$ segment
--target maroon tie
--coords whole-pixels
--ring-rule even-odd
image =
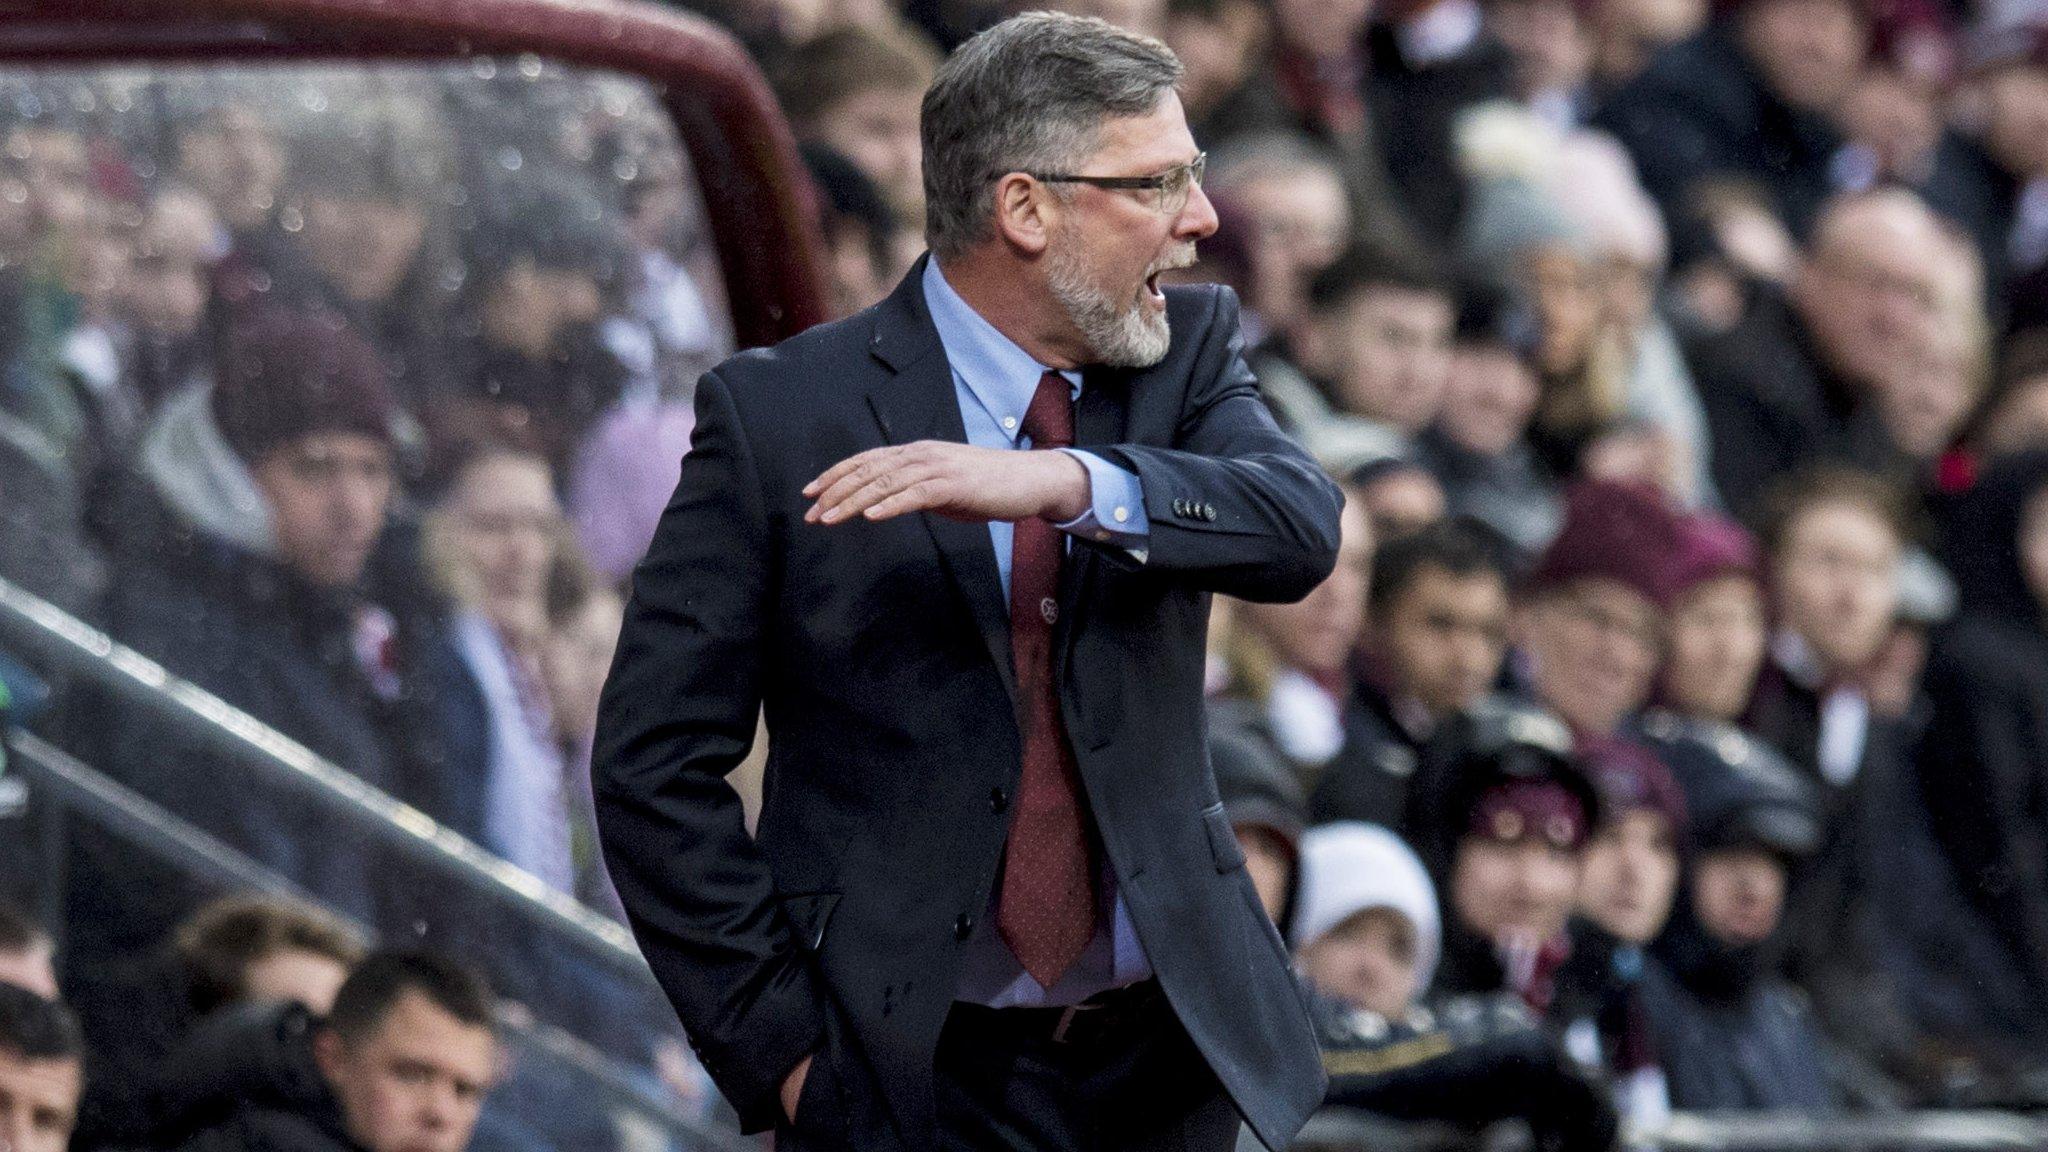
[[[1051,639],[1058,612],[1057,590],[1064,550],[1060,532],[1048,520],[1033,518],[1015,523],[1010,581],[1010,614],[1022,758],[1013,822],[1008,837],[997,919],[999,932],[1027,973],[1043,986],[1052,987],[1080,955],[1095,930],[1095,897],[1084,799],[1052,676]],[[1022,425],[1035,450],[1071,446],[1073,422],[1069,382],[1057,373],[1044,373]]]

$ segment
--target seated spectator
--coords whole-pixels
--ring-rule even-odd
[[[1307,320],[1309,280],[1344,253],[1354,233],[1354,210],[1341,161],[1319,142],[1283,128],[1219,137],[1204,188],[1253,234],[1248,236],[1252,287],[1245,300],[1248,344],[1266,346],[1271,336],[1291,340]],[[1286,361],[1299,355],[1298,349],[1275,347]]]
[[[1173,50],[1186,69],[1178,88],[1186,116],[1198,140],[1211,141],[1219,138],[1209,127],[1210,116],[1223,101],[1250,79],[1260,63],[1270,32],[1270,15],[1255,0],[1168,0],[1160,38]]]
[[[287,158],[272,126],[262,118],[260,102],[217,98],[218,82],[211,80],[177,91],[171,104],[182,116],[175,129],[172,168],[176,179],[199,190],[209,201],[223,228],[212,253],[217,260],[231,249],[255,244],[269,229],[281,197]]]
[[[1509,51],[1486,30],[1479,0],[1397,0],[1376,6],[1364,45],[1367,59],[1365,98],[1372,110],[1380,154],[1403,206],[1411,213],[1422,236],[1439,251],[1449,249],[1471,204],[1456,153],[1456,125],[1471,111],[1487,103],[1506,101],[1511,95],[1512,65]]]
[[[1665,627],[1664,588],[1658,566],[1672,551],[1678,538],[1677,520],[1656,495],[1643,488],[1586,480],[1570,489],[1564,526],[1525,579],[1516,619],[1516,645],[1525,662],[1524,677],[1534,699],[1563,719],[1580,739],[1613,736],[1649,700],[1662,655]]]
[[[1591,81],[1594,43],[1589,19],[1571,0],[1488,0],[1484,4],[1486,28],[1507,51],[1510,59],[1510,95],[1559,130],[1574,128],[1592,111]]]
[[[1988,393],[1971,423],[1965,440],[1973,463],[1986,464],[2001,456],[2048,447],[2048,327],[2018,335],[2002,347]]]
[[[821,194],[822,230],[828,251],[834,317],[848,316],[884,299],[892,287],[897,260],[893,245],[898,226],[892,209],[885,203],[877,186],[848,159],[823,144],[811,144],[802,149],[806,164]]]
[[[1642,979],[1643,1002],[1674,1107],[1686,1110],[1831,1110],[1837,1102],[1815,1027],[1802,998],[1776,973],[1784,947],[1790,873],[1819,846],[1823,830],[1809,791],[1781,760],[1752,744],[1737,758],[1720,754],[1723,742],[1681,738],[1665,745],[1675,762],[1684,762],[1691,832],[1687,876],[1666,931],[1652,947],[1654,961]]]
[[[10,984],[51,1000],[58,998],[59,988],[54,965],[54,942],[48,932],[21,910],[8,904],[0,904],[0,984]]]
[[[1704,0],[1595,0],[1589,22],[1592,36],[1592,87],[1602,99],[1623,88],[1638,77],[1661,51],[1698,33],[1708,20],[1709,6]]]
[[[448,380],[446,287],[433,240],[437,206],[445,203],[442,149],[436,141],[400,141],[377,131],[350,137],[318,135],[292,142],[276,219],[269,230],[235,248],[216,270],[214,284],[222,324],[239,324],[252,309],[283,307],[331,312],[340,315],[380,353],[393,392],[415,411]]]
[[[1364,250],[1351,250],[1315,275],[1309,284],[1307,314],[1283,352],[1275,347],[1258,357],[1263,392],[1277,417],[1334,475],[1349,475],[1360,467],[1394,455],[1436,418],[1448,370],[1447,348],[1452,320],[1447,287],[1424,267]]]
[[[1881,465],[1852,435],[1859,420],[1867,420],[1880,383],[1912,358],[1938,322],[1943,266],[1958,251],[1938,220],[1911,192],[1889,190],[1839,198],[1820,215],[1787,297],[1761,292],[1735,330],[1700,341],[1689,349],[1714,448],[1714,482],[1726,506],[1741,516],[1752,512],[1767,486],[1816,454],[1848,457],[1858,463]],[[1809,0],[1759,0],[1763,7]]]
[[[1668,649],[1658,696],[1663,705],[1676,713],[1698,719],[1734,723],[1747,714],[1763,662],[1768,635],[1768,615],[1761,558],[1753,537],[1733,521],[1711,513],[1695,513],[1680,522],[1678,543],[1667,559],[1663,580],[1670,603]]]
[[[602,860],[597,841],[590,766],[600,692],[613,659],[623,620],[624,599],[607,585],[571,544],[558,545],[547,585],[548,632],[542,662],[557,739],[563,747],[575,896],[586,904],[623,919],[623,911]]]
[[[1235,837],[1246,858],[1246,869],[1268,915],[1284,937],[1290,930],[1299,888],[1300,843],[1305,821],[1301,790],[1290,766],[1266,744],[1241,731],[1213,725],[1208,744],[1220,795]]]
[[[1349,497],[1342,513],[1340,557],[1331,575],[1303,600],[1290,604],[1235,603],[1232,608],[1231,681],[1220,698],[1211,699],[1211,707],[1225,727],[1244,730],[1265,741],[1287,761],[1306,788],[1340,762],[1369,752],[1352,699],[1349,662],[1363,625],[1372,554],[1371,529],[1357,498]]]
[[[1509,612],[1508,577],[1500,543],[1484,528],[1470,521],[1450,520],[1385,544],[1376,555],[1367,612],[1369,623],[1356,691],[1369,754],[1328,769],[1309,800],[1316,821],[1359,820],[1402,828],[1414,777],[1425,773],[1442,734],[1496,685],[1506,653]]]
[[[1646,1024],[1641,991],[1646,949],[1657,939],[1669,918],[1680,875],[1680,850],[1686,827],[1684,796],[1668,768],[1647,747],[1611,739],[1590,748],[1587,759],[1608,818],[1587,844],[1578,901],[1579,920],[1573,925],[1573,955],[1559,981],[1563,987],[1551,1016],[1562,1021],[1567,1048],[1582,1065],[1600,1070],[1624,1119],[1646,1130],[1666,1122],[1671,1106],[1657,1051]]]
[[[799,45],[775,65],[777,95],[800,141],[827,146],[850,160],[882,193],[899,223],[910,228],[923,221],[924,192],[919,121],[921,100],[937,68],[937,56],[918,32],[905,24],[885,22],[872,27],[850,26],[827,31]],[[906,269],[921,242],[893,243],[888,268]]]
[[[468,1147],[484,1102],[501,1074],[504,1056],[496,1032],[496,1007],[482,979],[448,960],[426,953],[379,952],[363,960],[338,992],[332,1012],[317,1021],[299,1006],[227,1015],[208,1022],[179,1054],[176,1081],[167,1091],[177,1116],[198,1128],[175,1145],[182,1152],[233,1152],[283,1148],[316,1152],[459,1152]]]
[[[563,747],[557,737],[546,688],[545,663],[549,640],[548,581],[567,536],[549,462],[534,445],[483,435],[446,444],[429,490],[434,504],[423,526],[429,575],[454,607],[448,634],[490,717],[488,768],[480,777],[442,779],[433,812],[498,855],[565,893],[575,889]]]
[[[1302,836],[1299,905],[1290,934],[1298,968],[1311,987],[1323,995],[1391,1021],[1405,1020],[1432,980],[1441,945],[1436,892],[1419,860],[1395,833],[1376,825],[1348,821],[1317,826]]]
[[[1435,877],[1444,907],[1444,957],[1434,988],[1441,995],[1510,991],[1540,1016],[1548,1013],[1558,990],[1557,976],[1572,953],[1567,925],[1574,910],[1585,847],[1600,818],[1598,795],[1572,752],[1570,733],[1557,720],[1532,709],[1474,711],[1447,788],[1416,815],[1412,837]]]
[[[1994,296],[2002,300],[2008,333],[2048,322],[2048,303],[2042,299],[2048,284],[2048,190],[2048,145],[2043,144],[2043,127],[2048,124],[2048,21],[2037,15],[2015,21],[2002,37],[1988,36],[1971,81],[1982,110],[1983,145],[2011,199],[1996,216],[2007,228],[1989,248],[1993,271]]]
[[[1511,306],[1501,294],[1483,289],[1468,292],[1461,304],[1444,401],[1436,423],[1419,441],[1419,456],[1443,485],[1451,513],[1472,516],[1513,544],[1521,559],[1534,558],[1555,536],[1562,517],[1556,479],[1527,443],[1526,436],[1540,396],[1540,382],[1524,354],[1531,324],[1525,312]]]
[[[1868,13],[1857,0],[1742,0],[1729,15],[1666,52],[1606,103],[1594,121],[1618,137],[1634,157],[1647,188],[1669,216],[1675,217],[1702,183],[1715,177],[1747,179],[1766,189],[1775,214],[1797,235],[1805,235],[1832,189],[1830,163],[1842,139],[1831,118],[1861,72],[1869,45]]]
[[[1410,1121],[1429,1120],[1472,1131],[1511,1117],[1529,1124],[1538,1148],[1602,1149],[1613,1139],[1615,1117],[1592,1086],[1571,1070],[1527,1010],[1509,996],[1459,997],[1422,1007],[1440,947],[1437,894],[1418,858],[1399,838],[1384,828],[1356,821],[1317,826],[1303,837],[1300,912],[1293,931],[1298,967],[1310,985],[1330,1086],[1327,1101]]]
[[[445,642],[416,604],[414,587],[372,588],[370,560],[384,534],[394,487],[394,401],[375,351],[329,316],[277,311],[238,326],[214,388],[184,392],[169,403],[146,442],[143,471],[173,522],[113,588],[106,613],[112,635],[375,787],[410,796],[422,777],[447,774],[450,762],[480,762],[473,735],[481,705],[464,707]],[[218,750],[172,734],[154,717],[130,710],[84,734],[96,750],[92,758],[149,796],[177,795],[181,812],[346,913],[369,920],[373,903],[367,852],[331,836],[327,811],[308,801],[249,787],[247,773],[217,764]],[[71,949],[103,938],[119,951],[138,952],[153,943],[199,896],[140,891],[109,862],[83,863],[104,882],[74,882],[73,894],[92,897],[72,912]],[[131,908],[91,907],[124,891],[137,898]]]
[[[0,982],[0,1146],[12,1152],[64,1152],[69,1146],[82,1087],[82,1045],[75,1021],[63,1004],[14,985]]]
[[[1982,402],[1989,382],[1991,353],[1982,264],[1965,237],[1951,230],[1943,233],[1940,259],[1933,269],[1937,293],[1932,322],[1909,341],[1905,355],[1875,379],[1866,416],[1851,429],[1846,456],[1897,476],[1899,482],[1934,496],[1962,485],[1952,453],[1961,438],[1965,425]]]
[[[1374,528],[1377,540],[1393,540],[1415,534],[1444,519],[1447,513],[1447,496],[1434,475],[1409,451],[1404,449],[1401,453],[1366,463],[1353,470],[1346,479],[1347,487],[1356,494]]]
[[[80,974],[74,998],[91,1052],[87,1092],[79,1112],[78,1139],[84,1147],[131,1146],[151,1142],[164,1120],[156,1093],[171,1075],[174,1054],[197,1023],[213,1014],[241,1006],[299,1004],[317,1014],[330,1010],[337,991],[365,950],[356,931],[314,907],[272,897],[248,895],[224,897],[205,904],[179,925],[168,946]]]

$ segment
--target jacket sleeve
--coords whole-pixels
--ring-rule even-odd
[[[1090,449],[1140,478],[1150,529],[1144,568],[1168,572],[1202,588],[1257,602],[1298,601],[1330,574],[1336,559],[1341,496],[1335,484],[1300,446],[1277,427],[1246,362],[1235,294],[1225,287],[1213,292],[1174,448],[1129,444]]]
[[[741,800],[725,777],[748,753],[756,728],[775,572],[763,488],[728,385],[714,371],[698,384],[694,440],[646,557],[635,571],[617,652],[601,699],[593,761],[595,803],[605,860],[643,954],[672,1004],[702,1063],[750,1132],[768,1128],[778,1119],[780,1082],[823,1037],[823,991],[779,906],[770,869],[745,828]]]

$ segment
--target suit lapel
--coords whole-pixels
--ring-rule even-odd
[[[920,258],[889,299],[878,306],[871,352],[894,372],[868,393],[867,399],[886,441],[894,446],[928,438],[963,443],[967,441],[950,368],[923,299],[922,280],[927,257]],[[972,617],[1008,694],[1015,700],[1016,690],[1008,613],[989,529],[985,523],[960,521],[920,512],[947,571],[966,598]]]

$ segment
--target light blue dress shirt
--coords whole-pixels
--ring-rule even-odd
[[[1047,368],[994,327],[955,292],[934,260],[928,260],[921,286],[949,364],[969,444],[1006,449],[1031,447],[1022,430],[1024,416]],[[1104,990],[1147,978],[1153,973],[1104,855],[1098,877],[1103,919],[1079,959],[1053,987],[1045,988],[1024,971],[996,930],[996,892],[967,944],[956,998],[993,1007],[1071,1005]],[[1092,506],[1079,517],[1057,526],[1071,535],[1116,544],[1142,563],[1150,533],[1139,477],[1082,449],[1064,449],[1088,470]],[[988,525],[1007,606],[1014,527],[1009,521],[991,521]],[[1079,372],[1064,372],[1077,399],[1082,386]]]

